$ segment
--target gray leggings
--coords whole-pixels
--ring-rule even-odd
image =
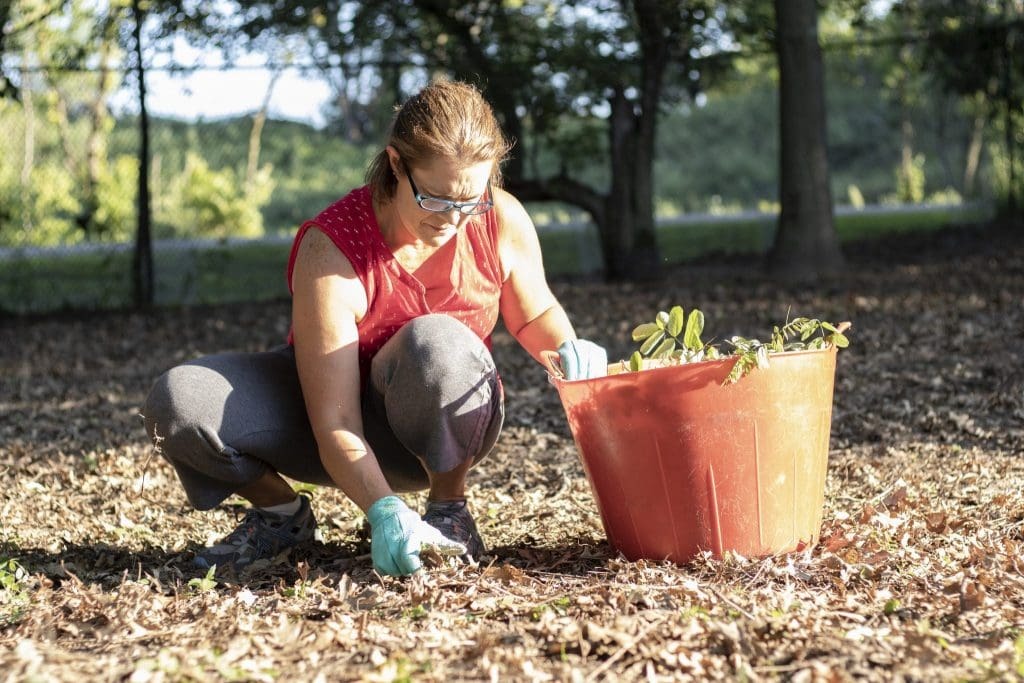
[[[293,346],[284,346],[266,352],[213,354],[172,368],[156,380],[143,408],[146,430],[175,469],[193,507],[207,510],[272,470],[299,481],[323,485],[334,485],[322,464],[306,412],[297,373]],[[391,487],[397,491],[423,490],[429,486],[428,472],[445,473],[469,461],[477,464],[494,446],[503,423],[504,409],[501,385],[491,354],[476,335],[453,317],[435,314],[414,319],[399,330],[374,357],[362,401],[364,432]]]

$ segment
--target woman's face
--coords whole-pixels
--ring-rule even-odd
[[[416,196],[447,200],[461,204],[490,200],[488,193],[488,183],[493,165],[490,161],[467,166],[458,160],[448,159],[436,159],[425,165],[414,167],[397,163],[397,155],[392,155],[392,168],[397,170],[396,175],[398,181],[395,199],[395,205],[405,239],[399,238],[400,242],[417,242],[432,246],[441,246],[454,236],[459,228],[472,217],[454,208],[443,212],[428,211],[420,206]]]

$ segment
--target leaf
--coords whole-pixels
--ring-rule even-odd
[[[965,580],[961,585],[959,599],[961,613],[977,609],[985,603],[987,590],[981,582]]]
[[[663,311],[659,311],[656,317],[656,323],[660,329],[665,329],[669,321],[669,314]]]
[[[632,330],[631,337],[634,342],[638,342],[647,338],[661,329],[656,323],[645,323],[640,325],[639,325]]]
[[[651,357],[658,358],[663,358],[669,356],[676,347],[676,343],[675,339],[668,337],[661,343],[653,353]]]
[[[838,332],[836,332],[828,336],[827,341],[838,348],[847,348],[849,345],[849,341],[846,336]]]
[[[687,321],[683,345],[692,350],[702,349],[703,345],[700,336],[704,328],[704,314],[698,309],[693,309]]]
[[[638,351],[643,355],[649,355],[651,351],[665,336],[665,331],[659,330],[646,339]]]
[[[669,334],[673,337],[678,337],[683,330],[684,318],[684,309],[680,306],[675,306],[670,310],[667,328]]]
[[[642,354],[638,351],[634,351],[630,358],[630,368],[632,371],[637,372],[641,370],[643,366],[643,358]]]
[[[736,382],[743,376],[749,372],[756,362],[755,356],[753,352],[747,352],[737,356],[737,360],[729,374],[723,382],[723,384],[732,384]]]
[[[754,340],[749,340],[740,336],[733,336],[727,341],[741,353],[749,351],[753,347]]]
[[[216,565],[212,565],[208,570],[204,577],[196,577],[189,580],[187,584],[189,588],[199,592],[206,592],[215,589],[219,583],[215,579]]]

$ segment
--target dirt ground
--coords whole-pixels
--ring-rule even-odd
[[[616,359],[628,357],[630,328],[674,304],[704,309],[709,336],[764,336],[788,314],[852,321],[851,346],[839,355],[821,542],[806,551],[764,559],[699,557],[687,565],[625,560],[609,547],[556,392],[505,332],[495,336],[495,356],[506,381],[509,419],[498,447],[471,477],[472,508],[492,553],[477,565],[442,566],[403,581],[373,573],[358,510],[331,489],[312,491],[323,540],[295,550],[282,563],[242,580],[209,579],[189,567],[195,549],[233,528],[242,505],[234,498],[209,514],[190,510],[169,466],[147,444],[138,411],[150,382],[166,368],[197,355],[227,350],[256,350],[281,342],[288,324],[288,302],[161,311],[150,315],[107,314],[0,320],[0,679],[7,681],[664,680],[1018,680],[1024,668],[1024,226],[895,238],[848,248],[848,275],[815,287],[772,286],[752,262],[732,259],[674,268],[662,282],[628,285],[555,282],[555,289],[582,335],[605,344]]]

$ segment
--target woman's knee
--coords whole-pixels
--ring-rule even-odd
[[[158,377],[151,387],[143,405],[142,412],[145,428],[151,440],[156,441],[166,434],[166,425],[174,421],[175,405],[173,392],[171,388],[172,380],[170,376],[173,371],[169,370]]]
[[[392,340],[393,344],[374,360],[373,372],[374,404],[404,447],[421,459],[427,471],[446,472],[467,462],[479,460],[493,444],[494,426],[500,427],[502,412],[502,397],[499,377],[490,353],[481,340],[463,324],[451,317],[434,315],[419,318],[406,325]]]
[[[452,317],[441,314],[432,314],[414,319],[401,328],[394,336],[381,356],[379,365],[389,368],[384,373],[391,379],[398,371],[406,377],[405,382],[435,389],[438,384],[468,381],[475,383],[480,376],[496,378],[496,369],[490,352],[480,338],[464,324]]]
[[[186,364],[172,368],[161,375],[152,386],[143,407],[144,425],[150,438],[164,456],[173,462],[180,460],[193,460],[196,451],[216,450],[216,446],[211,443],[211,435],[217,431],[215,410],[211,410],[217,403],[218,388],[210,370],[196,365]]]

